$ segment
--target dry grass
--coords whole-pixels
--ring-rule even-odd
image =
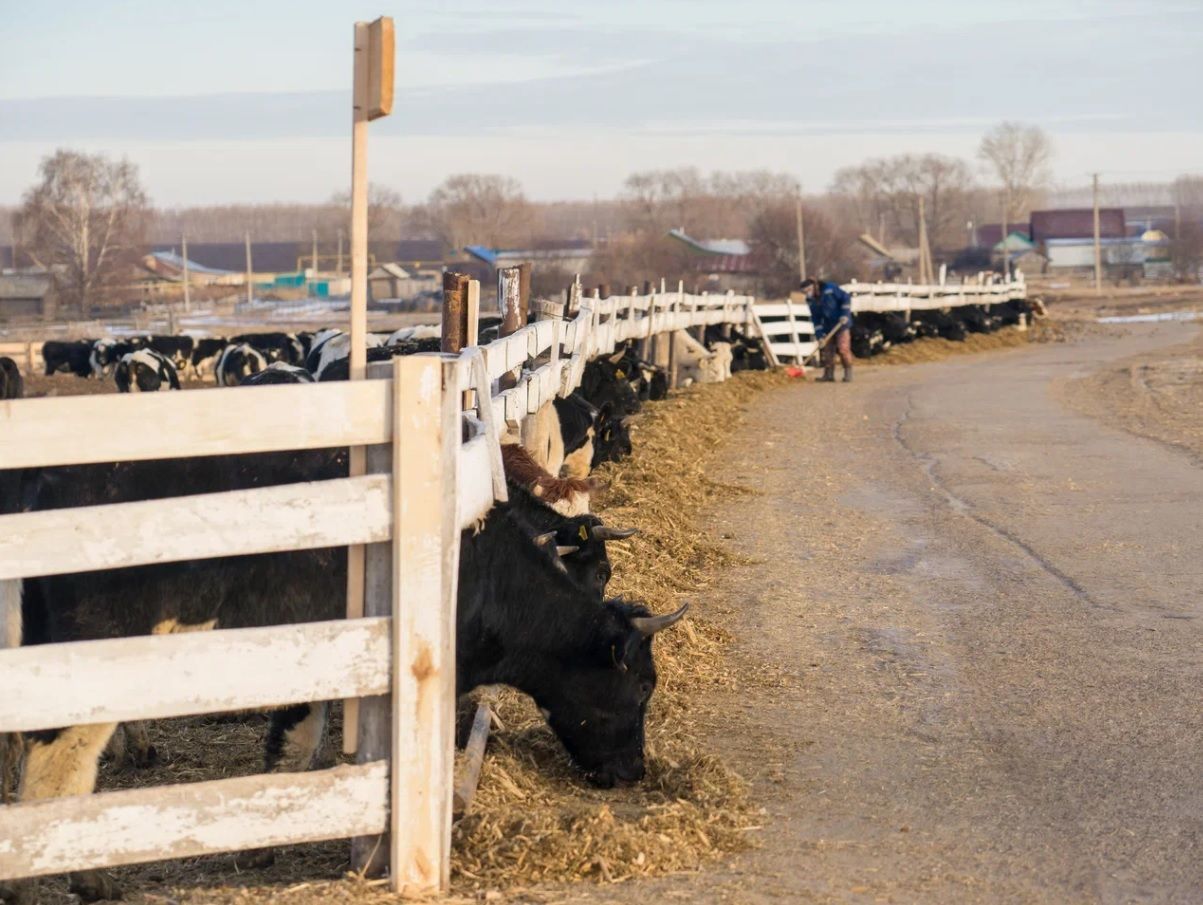
[[[1032,329],[1026,332],[1010,327],[986,334],[969,334],[964,341],[959,342],[940,338],[925,338],[894,346],[885,353],[872,359],[872,363],[885,365],[912,364],[936,361],[957,355],[1022,346],[1035,339]]]

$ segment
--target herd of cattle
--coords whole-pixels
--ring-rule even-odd
[[[91,339],[45,342],[41,348],[46,376],[67,372],[79,377],[103,379],[112,376],[119,392],[141,392],[180,389],[180,375],[200,380],[210,376],[218,386],[291,382],[309,382],[347,379],[350,336],[337,328],[312,332],[259,332],[225,338],[211,337],[196,339],[187,335],[148,335],[117,339]],[[761,344],[746,337],[731,326],[708,328],[704,344],[681,332],[673,339],[681,383],[719,381],[735,370],[767,367]],[[405,327],[391,333],[368,333],[368,361],[380,361],[396,355],[439,350],[441,333],[437,326]],[[496,338],[497,318],[484,318],[477,338],[483,343]]]
[[[947,309],[913,310],[909,317],[900,312],[856,312],[851,339],[853,354],[859,358],[867,358],[886,351],[893,346],[924,338],[936,337],[963,342],[970,333],[988,333],[1004,327],[1017,325],[1022,317],[1034,310],[1031,302],[1027,298],[988,305],[964,305]]]
[[[628,421],[645,403],[667,395],[668,376],[628,344],[587,364],[579,390],[546,406],[526,447],[507,436],[502,449],[510,500],[493,508],[480,526],[462,533],[456,632],[456,676],[459,695],[485,684],[507,684],[532,696],[570,757],[590,781],[604,788],[644,776],[644,719],[657,680],[650,639],[685,615],[685,611],[655,616],[640,602],[605,595],[613,571],[606,544],[628,539],[635,531],[606,524],[590,510],[591,470],[632,452]],[[345,547],[197,560],[24,579],[21,594],[21,642],[26,645],[341,618],[347,584]],[[182,368],[212,369],[218,384],[244,386],[346,379],[349,337],[338,330],[311,334],[250,334],[215,343],[160,336],[125,342],[46,343],[46,372],[61,370],[99,378],[111,371],[120,389],[133,392],[177,389]],[[346,448],[0,471],[0,514],[92,506],[345,477],[349,473]],[[21,786],[23,800],[92,792],[100,756],[110,744],[120,744],[134,763],[154,759],[143,726],[102,723],[27,733]],[[293,772],[311,767],[325,722],[326,704],[300,704],[273,713],[266,743],[266,769]],[[704,344],[691,338],[679,353],[696,352],[697,380],[744,368],[766,367],[760,347],[729,328],[710,328]],[[369,361],[439,348],[436,329],[417,327],[370,337]],[[119,895],[109,875],[94,871],[71,875],[71,888],[87,900]]]

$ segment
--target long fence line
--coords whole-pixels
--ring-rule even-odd
[[[537,322],[484,347],[471,346],[457,355],[414,355],[371,367],[367,381],[224,391],[47,398],[0,402],[0,469],[350,446],[367,446],[367,474],[357,477],[149,501],[0,516],[0,648],[0,687],[5,689],[0,733],[179,716],[337,699],[360,699],[357,763],[302,774],[282,773],[25,802],[0,807],[0,880],[352,836],[357,865],[386,854],[395,890],[416,894],[445,890],[449,882],[453,776],[454,629],[459,534],[507,495],[500,453],[500,435],[579,385],[587,361],[630,339],[653,340],[673,331],[725,323],[747,326],[756,321],[750,296],[690,296],[682,291],[604,299],[578,297],[568,317]],[[222,556],[366,544],[364,619],[16,647],[21,578]]]

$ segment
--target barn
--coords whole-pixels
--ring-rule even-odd
[[[52,277],[47,273],[16,273],[12,274],[0,274],[0,321],[28,319],[49,319],[55,316],[57,309],[57,295]]]

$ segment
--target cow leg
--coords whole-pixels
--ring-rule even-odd
[[[107,753],[114,764],[141,769],[148,768],[157,762],[157,751],[150,742],[146,721],[134,721],[121,724],[113,734],[107,748]]]
[[[25,757],[19,794],[20,802],[93,793],[97,776],[99,757],[116,728],[115,722],[28,733],[30,743]],[[121,898],[121,890],[109,874],[99,871],[84,871],[69,874],[69,888],[86,902]],[[16,888],[16,902],[36,902],[37,892],[36,881],[27,881]]]
[[[311,769],[324,736],[327,705],[322,703],[299,704],[273,712],[266,748],[266,769],[270,772],[299,772]]]
[[[273,712],[266,744],[265,765],[268,772],[302,772],[312,768],[324,737],[327,706],[325,702],[296,705]],[[239,869],[262,869],[274,863],[275,848],[261,848],[240,853],[235,857]]]

